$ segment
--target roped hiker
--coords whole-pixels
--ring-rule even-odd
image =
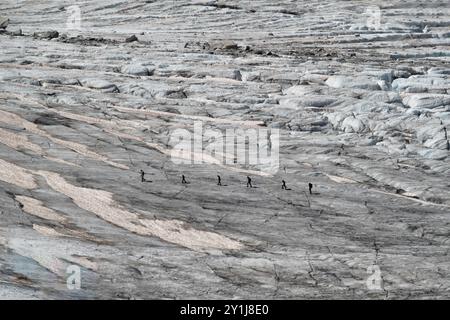
[[[253,188],[252,184],[251,180],[252,181],[250,177],[248,175],[247,178],[247,189],[248,187]]]

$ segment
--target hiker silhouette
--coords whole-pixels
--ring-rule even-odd
[[[220,186],[222,186],[221,181],[221,179],[220,175],[217,175],[218,181],[217,185]]]
[[[309,183],[309,193],[312,194],[312,192],[313,184],[311,183]]]
[[[145,182],[146,181],[145,178],[145,172],[142,170],[140,170],[141,182]]]
[[[282,188],[283,190],[287,190],[287,188],[285,180],[282,180]]]
[[[187,183],[186,179],[184,175],[182,175],[182,184],[188,184],[188,181]]]
[[[251,180],[252,181],[250,177],[247,176],[247,189],[248,187],[253,188],[252,184]]]

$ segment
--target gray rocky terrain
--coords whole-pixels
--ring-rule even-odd
[[[69,22],[76,1],[51,1],[1,0],[0,5],[0,299],[441,299],[450,297],[450,145],[446,130],[450,128],[450,3],[446,1],[321,1],[257,0],[249,1],[179,0],[153,1],[91,0],[79,2],[81,24],[74,29]],[[203,164],[180,164],[173,160],[171,133],[178,129],[192,131],[195,122],[201,121],[205,129],[279,129],[279,171],[271,172],[208,159]],[[81,269],[81,288],[73,290],[67,284],[71,265]],[[370,24],[376,10],[381,12],[379,23]],[[149,181],[141,183],[139,171],[144,170]],[[251,176],[254,188],[246,188],[246,176]],[[216,176],[221,175],[223,187],[216,185]],[[313,194],[308,193],[308,183],[313,183]],[[290,190],[281,190],[282,179]],[[180,183],[183,174],[190,184]]]

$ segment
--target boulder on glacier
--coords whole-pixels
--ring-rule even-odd
[[[338,99],[333,97],[320,95],[316,95],[312,96],[307,96],[302,98],[294,97],[279,97],[279,105],[282,107],[295,109],[302,108],[321,108],[326,107],[338,101]]]
[[[138,64],[134,64],[132,65],[126,65],[121,68],[121,71],[122,73],[136,76],[149,76],[153,74],[154,70],[155,69],[150,69],[144,66]]]
[[[351,133],[360,133],[365,131],[366,130],[366,126],[362,120],[358,118],[351,116],[344,119],[341,125],[344,132]]]
[[[296,85],[283,90],[284,95],[303,96],[309,94],[316,93],[320,91],[317,87],[316,85],[316,87],[308,85]]]
[[[379,79],[373,77],[363,76],[354,77],[350,76],[331,76],[326,80],[325,84],[333,88],[350,88],[370,90],[381,90],[379,83],[378,84]]]
[[[394,71],[390,69],[386,70],[370,70],[370,69],[365,71],[360,75],[371,77],[369,78],[375,77],[376,79],[384,81],[389,84],[390,83],[393,81],[394,75]]]
[[[6,29],[9,23],[9,19],[4,17],[0,17],[0,29]]]
[[[446,90],[450,89],[450,81],[447,77],[443,76],[412,76],[408,78],[403,78],[395,79],[392,83],[392,89],[396,91],[403,92],[413,92],[418,93],[423,92],[446,93]]]
[[[402,96],[402,100],[403,104],[412,108],[418,108],[431,109],[443,106],[450,105],[450,96],[445,94],[433,94],[419,93],[417,94],[406,94]]]
[[[94,78],[90,78],[86,79],[80,80],[80,84],[81,83],[83,87],[100,90],[106,93],[111,92],[119,92],[119,91],[118,87],[114,84],[106,80]]]

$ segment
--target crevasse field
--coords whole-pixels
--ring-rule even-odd
[[[449,1],[274,1],[264,0],[242,1],[140,1],[97,0],[79,1],[49,1],[1,0],[0,9],[0,299],[435,299],[450,298],[450,144],[446,129],[450,130],[450,5]],[[278,157],[275,167],[221,161],[203,152],[212,138],[193,133],[196,122],[205,130],[278,131]],[[174,132],[191,132],[204,146],[188,152],[194,163],[174,158]],[[146,182],[141,182],[140,170],[144,170]],[[246,187],[248,175],[254,188]],[[289,190],[281,189],[283,179]],[[310,195],[308,182],[314,184]],[[220,174],[222,186],[216,184]]]

